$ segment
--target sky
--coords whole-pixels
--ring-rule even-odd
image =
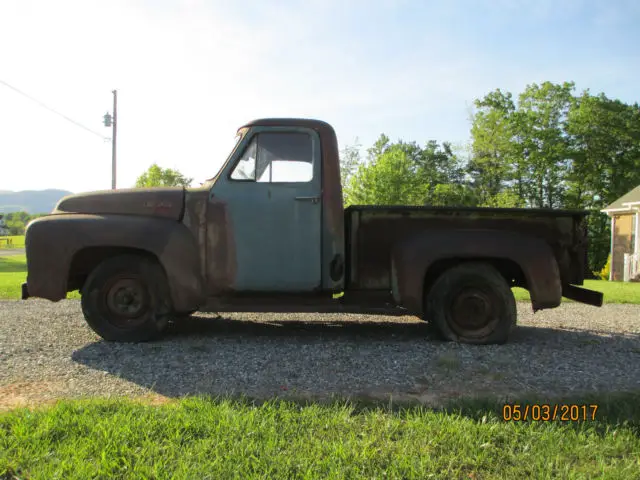
[[[367,149],[382,132],[391,138],[422,143],[432,140],[468,144],[472,101],[497,88],[518,94],[530,83],[575,81],[578,93],[585,89],[630,103],[640,102],[640,3],[635,0],[507,0],[479,1],[385,0],[231,1],[197,0],[0,0],[0,190],[34,190],[54,188],[78,192],[111,188],[111,141],[111,130],[102,124],[104,113],[112,111],[112,90],[118,90],[117,187],[132,187],[137,177],[154,162],[194,178],[194,186],[217,173],[233,145],[236,129],[254,117],[310,117],[328,121],[336,128],[340,149],[357,142]],[[9,84],[92,131],[79,127],[14,91]]]

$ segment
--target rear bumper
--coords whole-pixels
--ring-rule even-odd
[[[564,285],[562,289],[562,296],[578,302],[600,307],[603,303],[603,293],[586,289],[572,285]]]
[[[21,299],[24,300],[28,299],[30,296],[28,291],[28,287],[26,282],[21,284]]]

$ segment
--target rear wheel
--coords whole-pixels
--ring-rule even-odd
[[[517,315],[515,300],[509,285],[499,272],[491,264],[473,262],[460,264],[447,270],[438,278],[430,289],[425,302],[426,318],[445,339],[462,343],[481,344],[494,344],[505,343],[513,327],[516,323]]]
[[[90,327],[105,340],[121,342],[140,342],[159,337],[167,324],[172,310],[166,276],[161,266],[153,260],[145,257],[133,255],[122,255],[105,260],[92,271],[82,289],[81,303],[84,316]]]

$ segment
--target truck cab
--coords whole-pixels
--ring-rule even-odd
[[[582,284],[586,257],[586,211],[388,206],[343,206],[336,134],[329,124],[314,119],[271,119],[255,120],[237,129],[237,143],[217,175],[198,188],[154,188],[91,192],[62,198],[51,215],[30,222],[25,236],[28,276],[23,288],[23,299],[36,296],[58,302],[70,291],[80,290],[83,313],[90,327],[108,341],[141,341],[157,338],[168,324],[196,311],[277,311],[352,312],[416,315],[434,324],[445,339],[469,343],[504,343],[516,321],[515,301],[510,287],[520,286],[530,291],[533,310],[560,306],[562,296],[594,305],[602,305],[602,294],[578,287]]]
[[[205,186],[214,210],[220,210],[228,223],[218,226],[233,235],[234,265],[228,267],[234,274],[212,286],[215,291],[223,287],[236,292],[270,292],[304,294],[336,293],[344,288],[344,222],[336,137],[332,128],[324,122],[298,119],[254,121],[241,128],[237,145],[218,175]],[[212,244],[212,256],[226,256],[228,246],[217,248]],[[208,267],[218,269],[218,261]]]

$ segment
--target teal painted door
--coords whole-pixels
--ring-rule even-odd
[[[212,189],[213,196],[227,204],[236,252],[236,275],[233,290],[240,291],[309,292],[321,286],[321,171],[319,138],[315,132],[304,129],[285,129],[273,128],[253,129],[243,140],[235,159],[231,160]]]

